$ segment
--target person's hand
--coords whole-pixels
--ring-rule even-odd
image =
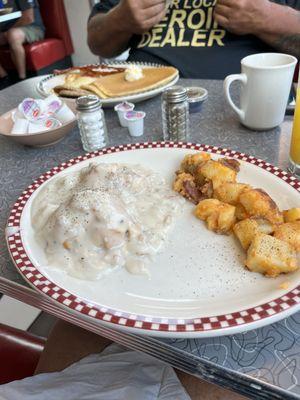
[[[263,28],[268,18],[270,8],[272,4],[269,0],[218,0],[214,12],[214,16],[217,23],[228,31],[238,35],[251,34],[258,34]]]
[[[119,16],[119,20],[123,30],[135,34],[141,34],[147,31],[162,20],[166,13],[166,0],[122,0],[116,8],[118,12]]]

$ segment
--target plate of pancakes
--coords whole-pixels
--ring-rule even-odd
[[[71,68],[64,70],[56,70],[53,74],[42,78],[37,85],[37,90],[40,95],[44,97],[55,94],[69,102],[75,102],[76,98],[86,95],[97,95],[102,101],[103,107],[112,107],[117,104],[124,101],[139,102],[153,97],[161,93],[167,88],[175,84],[179,78],[179,73],[176,68],[157,64],[117,62],[106,64],[97,64]],[[125,80],[125,73],[126,69],[133,66],[142,68],[143,75],[140,79],[132,81]]]

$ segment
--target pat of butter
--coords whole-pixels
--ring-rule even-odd
[[[141,67],[137,66],[129,66],[125,71],[125,80],[129,82],[132,82],[140,79],[143,78],[143,72]]]

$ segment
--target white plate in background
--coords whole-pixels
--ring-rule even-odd
[[[150,90],[143,91],[139,93],[130,95],[113,98],[101,99],[102,106],[106,108],[111,108],[118,104],[122,102],[127,101],[135,103],[150,99],[162,93],[166,89],[174,85],[179,79],[179,75],[177,75],[172,81]],[[42,96],[46,97],[53,93],[53,88],[59,85],[64,84],[65,79],[65,75],[57,75],[53,74],[44,77],[39,81],[36,87],[37,92]],[[106,64],[108,67],[113,66],[126,68],[128,65],[132,65],[133,63],[127,62],[115,62]],[[135,64],[144,68],[151,67],[163,67],[163,65],[146,63],[141,63],[135,62]],[[74,107],[75,99],[70,98],[66,97],[62,97],[66,103],[73,104],[72,110]]]

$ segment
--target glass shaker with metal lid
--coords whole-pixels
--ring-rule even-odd
[[[80,131],[81,139],[84,150],[88,152],[95,151],[106,146],[107,140],[107,130],[104,115],[101,104],[100,100],[97,96],[91,95],[86,96],[82,96],[77,99],[76,102],[78,121]]]
[[[174,86],[166,90],[165,90],[162,96],[162,112],[163,130],[163,134],[164,140],[177,141],[187,141],[189,134],[189,105],[188,100],[187,91],[184,87],[180,86]]]

